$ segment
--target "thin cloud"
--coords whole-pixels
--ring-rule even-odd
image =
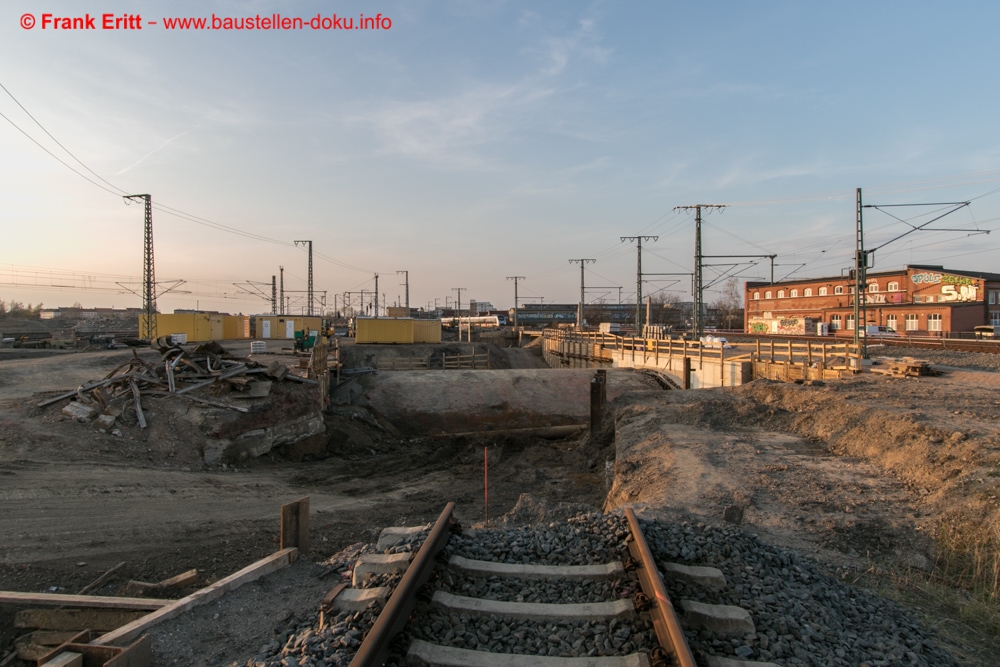
[[[131,165],[116,173],[116,176],[120,176],[124,174],[140,164],[151,156],[158,152],[175,140],[189,133],[196,128],[192,128],[170,138],[158,147],[141,158]]]

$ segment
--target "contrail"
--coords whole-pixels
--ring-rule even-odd
[[[161,150],[174,140],[192,131],[189,129],[165,141],[165,142],[155,149],[141,158],[133,164],[119,172],[115,175],[120,176],[138,165],[154,154]]]

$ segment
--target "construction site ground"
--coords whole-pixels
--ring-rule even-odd
[[[919,608],[928,623],[937,626],[962,665],[993,665],[999,652],[995,605],[981,604],[981,590],[951,587],[965,547],[996,554],[1000,489],[1000,373],[946,368],[942,376],[900,380],[867,374],[814,386],[758,381],[742,387],[685,392],[661,390],[647,377],[622,371],[599,437],[550,440],[524,434],[421,437],[365,405],[338,406],[327,417],[327,439],[320,451],[279,451],[233,466],[205,465],[197,452],[196,431],[184,426],[184,402],[160,400],[149,407],[150,429],[126,423],[117,437],[60,415],[59,406],[36,408],[41,392],[64,391],[106,374],[131,351],[0,355],[0,572],[0,590],[76,592],[122,560],[128,564],[99,594],[124,594],[126,580],[158,581],[194,567],[201,571],[201,585],[229,574],[277,549],[278,505],[305,495],[312,499],[312,561],[322,561],[358,542],[373,542],[381,526],[421,524],[435,518],[447,500],[456,501],[463,524],[483,520],[483,445],[490,446],[490,514],[495,517],[519,505],[518,519],[550,519],[552,503],[582,503],[611,510],[631,503],[657,515],[717,522],[742,516],[742,528],[776,544],[797,549],[843,577],[879,588]],[[322,594],[337,582],[317,577],[324,569],[305,560],[153,630],[155,664],[214,665],[244,662],[296,619],[314,612]],[[454,387],[476,372],[486,382],[531,385],[523,378],[547,371],[481,371],[385,372],[362,380],[367,397],[420,385],[419,410],[433,411],[434,396],[441,393],[443,413],[456,410]],[[14,607],[0,606],[0,659],[12,648]],[[469,392],[468,410],[481,409],[481,395]],[[587,399],[575,390],[565,394],[567,406]]]

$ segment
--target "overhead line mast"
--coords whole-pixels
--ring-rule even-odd
[[[626,236],[620,237],[621,242],[630,241],[637,241],[637,280],[636,303],[636,335],[642,335],[642,271],[641,258],[642,240],[648,240],[657,241],[659,236],[638,236]]]
[[[147,338],[154,341],[157,336],[156,325],[156,305],[152,219],[151,195],[147,194],[127,195],[122,198],[127,202],[142,200],[144,204],[144,266],[142,292],[142,312],[140,326],[140,337],[144,331]]]

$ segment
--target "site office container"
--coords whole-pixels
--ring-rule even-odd
[[[250,337],[250,316],[240,315],[236,316],[222,316],[223,338],[226,340],[235,340],[246,339]]]
[[[296,331],[317,332],[317,336],[325,335],[322,329],[323,319],[319,317],[284,315],[257,315],[255,319],[255,336],[259,339],[283,339],[294,340]]]
[[[153,319],[157,336],[165,336],[175,334],[185,334],[189,341],[205,342],[213,339],[209,313],[176,313],[174,314],[156,314]],[[140,331],[140,337],[149,338],[150,331]],[[140,325],[144,319],[140,317]]]
[[[436,343],[441,341],[441,322],[434,320],[421,320],[405,318],[357,318],[355,332],[356,342],[360,344],[395,344]]]

